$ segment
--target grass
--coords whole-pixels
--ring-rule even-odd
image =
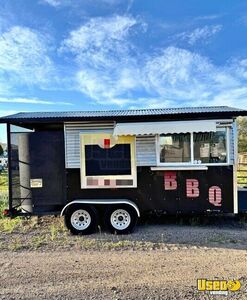
[[[7,171],[3,171],[1,172],[0,173],[0,192],[7,192],[8,190],[8,175]]]
[[[86,250],[90,251],[95,250],[99,251],[104,250],[116,251],[125,250],[137,250],[141,251],[160,250],[177,250],[180,245],[187,247],[187,243],[183,244],[179,241],[175,242],[171,242],[169,238],[165,232],[155,241],[134,238],[126,236],[111,235],[103,231],[89,236],[72,236],[65,227],[63,222],[63,218],[48,217],[36,218],[38,217],[33,217],[29,219],[18,218],[12,219],[7,218],[0,220],[0,251],[24,251],[40,250],[44,251],[69,250],[73,249],[82,251]],[[210,245],[228,245],[247,243],[246,239],[240,241],[239,238],[220,232],[209,236],[205,239],[205,243]],[[192,220],[192,223],[197,223],[197,220]]]
[[[124,250],[128,249],[135,250],[145,250],[162,249],[164,242],[164,237],[162,237],[160,242],[152,243],[154,242],[130,240],[118,236],[105,234],[106,233],[99,233],[97,237],[91,236],[74,236],[70,234],[63,224],[63,219],[61,218],[46,217],[39,220],[32,218],[27,220],[19,218],[11,219],[8,218],[0,220],[0,232],[2,232],[2,239],[0,242],[0,251],[5,250],[15,251],[24,250],[55,249],[59,248],[62,249],[70,249],[71,247],[82,250]]]
[[[50,227],[50,240],[53,241],[57,238],[59,232],[57,226],[56,227],[53,223]]]
[[[21,238],[18,238],[14,239],[12,243],[9,245],[8,249],[14,251],[23,250],[21,249],[25,248],[23,244],[20,239]]]
[[[49,239],[52,241],[54,241],[60,238],[61,235],[65,235],[67,234],[67,230],[64,225],[62,219],[61,221],[61,217],[60,219],[58,219],[48,227],[49,231]]]
[[[19,217],[12,219],[8,218],[4,218],[0,219],[0,231],[8,233],[12,233],[17,229],[19,229],[21,224],[22,224],[23,220]]]
[[[227,242],[227,236],[226,236],[222,234],[219,234],[208,238],[207,240],[210,242],[215,243],[219,243],[223,244]]]
[[[2,211],[8,207],[8,175],[6,171],[2,171],[1,173],[0,171],[0,222],[2,218],[3,219]]]
[[[5,218],[2,212],[8,207],[8,197],[7,193],[3,192],[0,191],[0,222],[2,219],[6,219]]]
[[[7,200],[3,199],[2,198],[0,193],[0,220],[4,218],[3,214],[1,213],[5,210],[3,209],[6,209],[8,205],[7,203]]]
[[[32,248],[37,249],[47,244],[47,236],[45,235],[39,235],[37,236],[36,236],[32,238],[28,248]]]

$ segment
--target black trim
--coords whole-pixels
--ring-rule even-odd
[[[90,112],[76,112],[76,111],[67,113],[66,115],[62,113],[59,116],[59,112],[50,113],[48,117],[45,112],[35,113],[24,113],[7,116],[0,118],[0,123],[15,123],[21,125],[27,123],[30,127],[30,124],[47,123],[51,123],[55,124],[62,123],[66,121],[111,121],[122,121],[126,122],[131,121],[138,121],[142,120],[145,121],[170,120],[190,120],[203,118],[207,119],[220,118],[218,119],[231,118],[239,116],[247,116],[247,110],[243,110],[229,107],[212,107],[196,108],[187,109],[189,108],[173,109],[139,110],[134,111],[130,110],[122,111],[112,111]]]
[[[8,122],[7,127],[7,141],[8,159],[8,180],[9,198],[9,209],[11,212],[13,208],[12,201],[12,168],[11,151],[11,143],[10,126],[11,126]]]

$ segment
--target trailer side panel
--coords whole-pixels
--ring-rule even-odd
[[[111,189],[81,189],[80,184],[80,169],[67,169],[67,180],[68,184],[67,193],[67,202],[77,199],[100,199],[104,198],[109,199],[127,199],[131,200],[137,204],[141,211],[163,210],[169,213],[202,213],[208,211],[229,213],[233,213],[233,170],[232,166],[213,166],[204,171],[199,171],[195,170],[187,171],[151,171],[149,167],[137,167],[137,188],[133,188],[119,189],[115,188]]]

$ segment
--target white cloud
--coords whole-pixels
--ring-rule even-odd
[[[185,105],[214,105],[216,101],[215,95],[220,95],[223,91],[232,91],[239,87],[242,83],[233,72],[229,72],[232,66],[221,68],[214,65],[206,58],[196,53],[184,49],[173,47],[167,47],[161,54],[156,56],[148,61],[145,67],[145,76],[147,86],[150,92],[155,91],[158,95],[164,99],[172,101],[175,103],[179,102]],[[225,104],[223,100],[221,104]],[[230,102],[233,103],[233,98]]]
[[[132,98],[119,98],[113,99],[112,98],[111,103],[117,105],[121,107],[128,106],[129,109],[137,109],[141,107],[142,108],[150,109],[161,108],[170,107],[174,105],[174,102],[169,100],[162,99],[162,97],[158,97],[154,98],[150,97],[134,97]]]
[[[94,18],[76,30],[71,32],[69,37],[62,44],[60,51],[72,53],[78,65],[78,71],[76,77],[80,91],[86,94],[100,102],[105,102],[106,97],[110,103],[110,100],[119,96],[127,91],[131,91],[140,86],[140,76],[136,59],[136,55],[134,46],[130,41],[131,35],[141,30],[145,30],[145,24],[132,17],[126,16],[115,16],[108,18]]]
[[[47,4],[52,5],[50,6],[56,7],[60,5],[65,1],[62,0],[41,0]]]
[[[7,129],[5,124],[0,124],[0,143],[7,143]],[[1,117],[14,114],[18,112],[19,111],[11,110],[0,110],[0,117]]]
[[[20,111],[12,110],[0,110],[0,117],[1,117],[14,114],[18,113]]]
[[[72,103],[68,102],[59,102],[44,100],[38,99],[18,98],[9,98],[3,97],[5,98],[0,97],[0,103],[7,103],[11,104],[15,103],[30,104],[34,104],[51,105],[73,105]]]
[[[123,0],[40,0],[40,3],[43,3],[51,6],[55,8],[68,6],[73,7],[77,7],[81,9],[88,5],[100,7],[102,6],[109,7],[114,7],[119,6],[123,4],[127,5],[127,11],[129,11],[133,3],[133,0],[127,0],[129,1]]]
[[[180,39],[183,41],[189,42],[188,43],[188,44],[193,45],[198,42],[202,42],[205,43],[209,42],[210,37],[211,38],[219,32],[221,31],[222,27],[222,25],[213,25],[211,26],[206,26],[197,28],[192,31],[187,31],[176,35],[176,38]]]
[[[128,49],[127,37],[128,37],[131,29],[137,24],[137,20],[131,17],[125,16],[115,16],[108,18],[93,18],[83,26],[76,30],[71,32],[69,37],[63,43],[61,50],[64,51],[69,51],[75,54],[79,62],[84,63],[86,62],[95,66],[108,65],[114,61],[120,54],[125,54]],[[94,61],[87,61],[89,56]]]
[[[168,47],[162,51],[162,53],[151,58],[149,58],[144,68],[146,82],[146,86],[151,94],[154,90],[159,96],[163,95],[168,100],[184,99],[182,101],[190,100],[198,96],[198,91],[201,97],[207,97],[209,92],[205,88],[206,85],[214,80],[210,77],[214,71],[214,67],[207,59],[197,54],[184,49],[173,47]]]
[[[0,143],[7,143],[7,134],[6,125],[4,124],[0,124]],[[1,114],[1,110],[0,112]]]
[[[7,129],[5,124],[0,124],[0,143],[7,143]],[[14,110],[0,110],[0,117],[1,117],[14,114],[18,113],[18,111]]]
[[[172,106],[219,105],[229,104],[238,106],[237,100],[246,107],[245,100],[245,88],[247,77],[247,60],[237,60],[222,66],[217,66],[206,57],[189,50],[172,46],[161,49],[154,49],[153,54],[148,54],[135,47],[132,37],[140,33],[148,26],[143,22],[128,16],[116,16],[109,18],[93,18],[78,29],[71,32],[68,38],[64,40],[60,49],[61,53],[68,53],[74,60],[78,69],[75,75],[75,79],[78,89],[98,104],[105,105],[109,104],[124,107],[145,107],[152,108]],[[222,28],[218,25],[214,27],[206,26],[186,36],[192,44],[200,38],[208,38]]]
[[[222,17],[222,14],[215,14],[211,15],[206,15],[200,16],[195,18],[195,20],[201,21],[202,19],[202,21],[213,20],[218,19]]]
[[[44,85],[49,83],[53,69],[53,64],[48,54],[48,48],[45,36],[40,33],[26,27],[14,26],[0,35],[0,83],[4,82],[9,85],[22,84],[31,85],[35,84]]]
[[[71,102],[55,102],[43,99],[24,97],[16,97],[13,88],[19,85],[37,86],[43,88],[62,88],[72,90],[79,90],[96,104],[135,108],[139,107],[154,108],[173,106],[218,105],[226,104],[236,106],[247,107],[247,59],[236,59],[222,66],[217,66],[206,57],[190,50],[172,46],[161,49],[154,49],[151,54],[137,47],[134,42],[146,30],[147,24],[141,19],[126,15],[121,16],[117,15],[110,17],[102,17],[92,18],[77,29],[72,31],[62,43],[58,51],[64,60],[73,66],[64,65],[63,73],[67,75],[62,77],[57,66],[55,67],[50,57],[50,49],[45,36],[38,32],[25,27],[15,26],[0,34],[0,103],[19,103],[47,105],[71,105]],[[180,35],[180,39],[185,40],[191,45],[201,40],[207,40],[221,30],[221,25],[199,27],[192,32],[185,32]],[[68,0],[46,0],[61,3]],[[57,78],[60,78],[59,85]]]
[[[238,87],[230,89],[225,88],[227,89],[218,92],[218,93],[214,95],[211,101],[214,105],[219,105],[236,106],[240,108],[247,108],[247,88],[243,86],[242,87]]]
[[[145,71],[146,85],[151,94],[154,90],[161,99],[168,100],[171,106],[177,105],[181,106],[210,105],[227,105],[247,107],[247,96],[246,79],[243,75],[247,74],[247,65],[242,61],[239,62],[235,61],[227,66],[219,67],[216,66],[206,58],[196,53],[184,49],[173,47],[167,47],[161,54],[149,59],[144,69]],[[242,75],[239,71],[240,66],[242,68]]]
[[[4,72],[0,69],[0,95],[4,94],[5,95],[9,95],[11,92],[11,87],[10,82],[7,81],[9,80],[6,80]]]

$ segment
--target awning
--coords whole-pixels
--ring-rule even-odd
[[[180,133],[203,132],[216,132],[216,120],[202,120],[200,121],[177,121],[155,122],[141,122],[133,123],[117,123],[114,128],[113,135],[117,136],[124,135],[143,135],[166,134]]]

